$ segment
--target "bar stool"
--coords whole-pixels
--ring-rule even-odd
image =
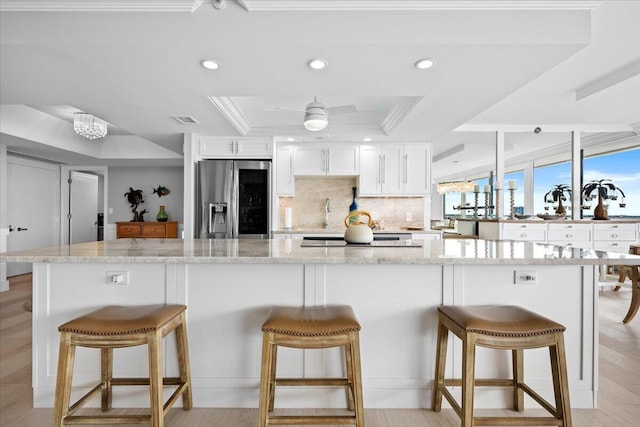
[[[184,409],[191,409],[192,405],[190,374],[185,313],[186,307],[182,305],[153,305],[151,306],[107,306],[72,320],[58,327],[61,334],[54,411],[54,427],[72,424],[114,424],[149,423],[154,427],[162,427],[164,423],[164,416],[181,395]],[[101,407],[104,412],[112,408],[112,386],[129,386],[131,385],[148,385],[150,389],[150,415],[135,415],[127,416],[101,415],[81,416],[71,415],[100,392],[102,400]],[[101,349],[101,382],[71,406],[70,401],[75,352],[77,346]],[[148,345],[149,365],[149,378],[113,378],[113,349],[142,345]],[[175,329],[180,377],[163,377],[162,344],[163,338]],[[163,406],[163,386],[176,386],[178,387]]]
[[[358,427],[364,427],[359,341],[360,326],[350,306],[325,306],[321,307],[273,307],[262,327],[263,339],[259,410],[259,427],[278,424],[300,424],[307,425],[330,424],[354,424]],[[274,409],[275,386],[343,386],[347,387],[348,407],[354,415],[336,416],[276,416],[268,414]],[[276,378],[277,346],[304,349],[317,349],[344,346],[346,355],[346,378]]]
[[[565,327],[549,319],[521,307],[513,306],[438,306],[439,316],[436,363],[433,397],[433,410],[437,412],[441,411],[442,395],[446,398],[460,418],[462,427],[485,425],[511,425],[546,426],[551,425],[571,427],[571,417],[563,336]],[[483,386],[513,386],[514,410],[519,411],[524,410],[524,391],[545,409],[554,417],[474,417],[473,413],[474,385]],[[556,407],[554,407],[524,383],[524,373],[523,350],[549,346]],[[475,346],[512,350],[513,379],[475,379]],[[449,330],[462,340],[462,379],[444,379],[448,334]],[[446,386],[462,386],[462,405],[458,404]]]
[[[640,267],[636,266],[620,266],[620,273],[618,282],[623,284],[627,276],[629,277],[631,281],[632,297],[629,309],[623,321],[625,324],[631,321],[637,313],[640,307]],[[640,255],[640,245],[630,245],[629,252],[627,253],[634,255]],[[621,287],[620,285],[616,285],[613,290],[618,291]]]

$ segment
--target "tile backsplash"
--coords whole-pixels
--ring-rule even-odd
[[[330,198],[329,229],[344,229],[344,219],[349,211],[349,207],[352,201],[352,187],[357,187],[357,179],[353,177],[296,177],[295,186],[295,197],[280,197],[280,218],[284,218],[284,207],[292,207],[292,225],[294,229],[313,229],[322,228],[325,215],[325,199]],[[357,197],[357,202],[360,210],[365,210],[372,214],[374,218],[382,221],[385,228],[390,229],[398,229],[402,227],[424,227],[424,213],[425,207],[424,198],[418,197]],[[411,221],[406,221],[406,213],[411,215]],[[282,228],[282,220],[279,228]]]

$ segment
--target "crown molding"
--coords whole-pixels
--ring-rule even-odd
[[[113,1],[67,0],[0,0],[0,12],[140,12],[193,12],[199,8],[204,2],[204,0],[145,0]]]
[[[382,122],[381,127],[385,134],[389,135],[406,117],[417,105],[424,98],[421,96],[414,97],[409,97],[395,105],[392,110]]]
[[[477,10],[592,10],[599,6],[604,0],[470,0],[351,0],[347,1],[339,0],[239,0],[240,5],[249,11],[388,11]]]
[[[209,96],[208,98],[224,116],[243,137],[251,130],[251,125],[243,114],[230,97],[223,97]]]

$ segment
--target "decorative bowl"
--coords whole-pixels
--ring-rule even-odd
[[[541,218],[544,220],[554,220],[563,219],[565,218],[565,214],[557,215],[559,214],[537,214],[537,217]]]
[[[524,215],[514,214],[515,218],[522,220],[531,218],[533,216],[531,215]]]

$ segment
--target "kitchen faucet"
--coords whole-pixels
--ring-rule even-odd
[[[329,212],[331,212],[330,205],[330,200],[331,199],[327,198],[325,200],[325,215],[323,223],[323,228],[327,228],[329,224]]]

